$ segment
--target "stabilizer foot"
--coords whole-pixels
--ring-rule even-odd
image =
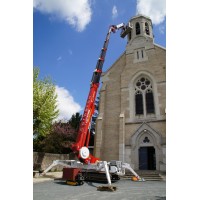
[[[108,191],[113,192],[117,190],[117,188],[118,187],[109,185],[107,186],[101,186],[97,187],[97,190],[100,191]]]

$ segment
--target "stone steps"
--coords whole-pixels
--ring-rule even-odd
[[[162,181],[164,180],[163,176],[161,176],[159,172],[154,170],[153,171],[151,170],[146,170],[142,171],[144,170],[138,170],[140,171],[136,171],[136,172],[140,177],[145,179],[147,181]],[[131,179],[133,176],[133,174],[127,174],[124,176],[120,178],[124,179]]]

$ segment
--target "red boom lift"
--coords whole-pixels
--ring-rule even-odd
[[[107,180],[110,187],[111,185],[111,180],[114,181],[119,180],[119,175],[125,175],[125,169],[127,169],[133,173],[136,180],[143,180],[135,172],[128,163],[124,163],[121,161],[112,161],[108,162],[106,161],[102,161],[98,158],[97,158],[90,154],[88,148],[90,137],[90,133],[89,128],[92,116],[94,114],[95,106],[95,101],[98,89],[102,71],[103,66],[108,46],[111,33],[115,33],[117,30],[122,29],[121,36],[124,38],[128,32],[133,28],[128,25],[126,27],[124,23],[117,25],[111,25],[106,36],[97,64],[92,77],[89,94],[84,111],[80,125],[76,142],[71,146],[72,151],[73,151],[79,160],[80,161],[74,160],[55,160],[42,174],[42,175],[46,173],[53,167],[59,164],[64,166],[63,171],[63,175],[62,179],[67,181],[68,184],[73,185],[82,185],[84,180]]]

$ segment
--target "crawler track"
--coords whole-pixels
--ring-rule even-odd
[[[86,171],[85,171],[82,172],[82,176],[83,176],[85,181],[89,181],[100,182],[107,182],[106,174],[103,172]],[[111,181],[114,182],[118,181],[121,178],[116,174],[110,174]]]

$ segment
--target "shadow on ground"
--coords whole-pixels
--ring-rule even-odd
[[[156,199],[157,200],[166,200],[166,197],[156,196],[155,195]]]

